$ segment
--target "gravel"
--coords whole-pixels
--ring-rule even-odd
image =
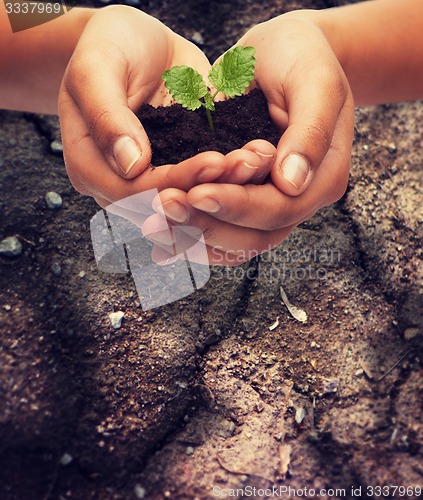
[[[62,199],[61,197],[58,193],[51,191],[45,195],[45,200],[47,204],[48,207],[53,210],[58,209],[62,207]]]
[[[73,457],[68,453],[64,453],[61,458],[60,460],[60,464],[63,466],[67,466],[68,465],[73,461]]]
[[[121,327],[124,314],[122,311],[118,311],[116,312],[110,313],[109,316],[110,321],[114,329],[118,329]]]
[[[61,275],[62,273],[61,265],[57,262],[56,262],[52,264],[51,269],[52,273],[57,277]]]
[[[60,140],[55,140],[51,142],[50,147],[52,152],[59,155],[63,154],[63,146]]]
[[[21,255],[23,249],[20,240],[15,236],[7,237],[0,242],[0,255],[7,257],[15,257]]]

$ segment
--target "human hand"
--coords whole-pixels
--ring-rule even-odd
[[[114,6],[101,9],[92,16],[81,36],[66,71],[59,96],[59,111],[61,122],[65,161],[70,179],[77,190],[94,197],[101,206],[106,206],[113,202],[152,188],[162,189],[172,186],[186,191],[199,182],[254,182],[269,171],[271,160],[256,155],[253,147],[247,147],[233,152],[226,156],[213,152],[203,153],[178,165],[167,165],[154,170],[150,168],[151,150],[147,135],[134,113],[145,102],[155,106],[170,104],[170,98],[161,77],[164,70],[172,66],[185,64],[195,67],[200,73],[207,74],[210,67],[209,61],[196,46],[178,35],[157,20],[136,9],[122,6]]]
[[[238,43],[256,47],[256,65],[255,82],[263,91],[266,96],[272,120],[285,131],[277,147],[277,154],[272,174],[273,183],[285,194],[296,196],[304,192],[310,186],[314,191],[320,187],[318,198],[335,200],[344,192],[349,171],[354,119],[354,104],[351,90],[343,70],[318,22],[319,11],[298,11],[286,14],[256,26],[244,35]],[[313,181],[319,167],[324,170],[326,185],[317,185]]]
[[[345,191],[349,172],[354,119],[354,104],[350,88],[342,69],[323,32],[316,21],[317,12],[302,11],[283,15],[253,28],[237,43],[245,46],[250,45],[256,48],[256,84],[266,95],[272,120],[282,129],[286,129],[279,143],[271,173],[271,181],[261,185],[227,185],[204,184],[193,187],[187,194],[177,189],[168,189],[162,192],[157,207],[172,221],[172,215],[167,209],[173,201],[186,209],[185,224],[196,226],[202,230],[209,248],[210,263],[231,265],[238,264],[280,243],[298,224],[312,216],[321,208],[339,199]],[[154,217],[147,224],[149,233],[154,232]]]

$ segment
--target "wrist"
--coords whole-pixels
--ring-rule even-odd
[[[301,20],[312,24],[319,29],[323,36],[327,41],[336,57],[343,68],[347,65],[348,56],[347,45],[345,45],[345,35],[339,29],[339,24],[337,19],[336,12],[340,8],[331,8],[333,9],[311,10],[301,10],[290,12],[283,15],[290,18]]]

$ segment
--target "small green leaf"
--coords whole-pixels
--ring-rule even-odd
[[[243,94],[249,86],[254,77],[255,59],[254,55],[255,51],[255,47],[247,47],[237,46],[226,53],[218,64],[213,65],[209,74],[209,80],[217,90],[232,98]]]
[[[215,109],[215,105],[213,99],[213,98],[210,93],[206,92],[208,93],[204,96],[204,104],[206,108],[212,111],[216,110]]]
[[[207,95],[208,95],[208,90],[201,74],[192,68],[185,66],[175,66],[163,73],[162,77],[165,82],[165,86],[170,92],[174,100],[188,110],[194,110],[199,108],[203,103],[199,100]]]

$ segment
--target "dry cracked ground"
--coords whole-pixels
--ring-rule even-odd
[[[422,282],[422,150],[423,106],[421,102],[357,109],[350,184],[344,198],[297,228],[280,247],[238,268],[215,268],[208,285],[183,300],[143,313],[131,276],[102,273],[96,267],[88,224],[98,209],[93,201],[76,193],[67,179],[62,156],[51,149],[52,141],[61,139],[57,118],[9,112],[0,113],[0,240],[15,235],[22,244],[22,253],[14,258],[0,256],[0,499],[5,500],[213,499],[235,494],[264,499],[271,489],[285,496],[310,496],[313,490],[323,498],[380,497],[370,486],[403,486],[409,490],[384,490],[384,498],[417,498],[417,487],[423,485]],[[247,2],[196,3],[221,13],[214,22],[192,15],[189,2],[147,2],[146,9],[201,45],[213,55],[230,45],[249,25],[298,6],[322,8],[335,2]],[[294,319],[280,299],[281,284],[290,302],[307,312],[306,324]],[[45,193],[58,192],[64,201],[60,209],[47,208]],[[108,315],[116,310],[125,313],[121,328],[113,329]]]

